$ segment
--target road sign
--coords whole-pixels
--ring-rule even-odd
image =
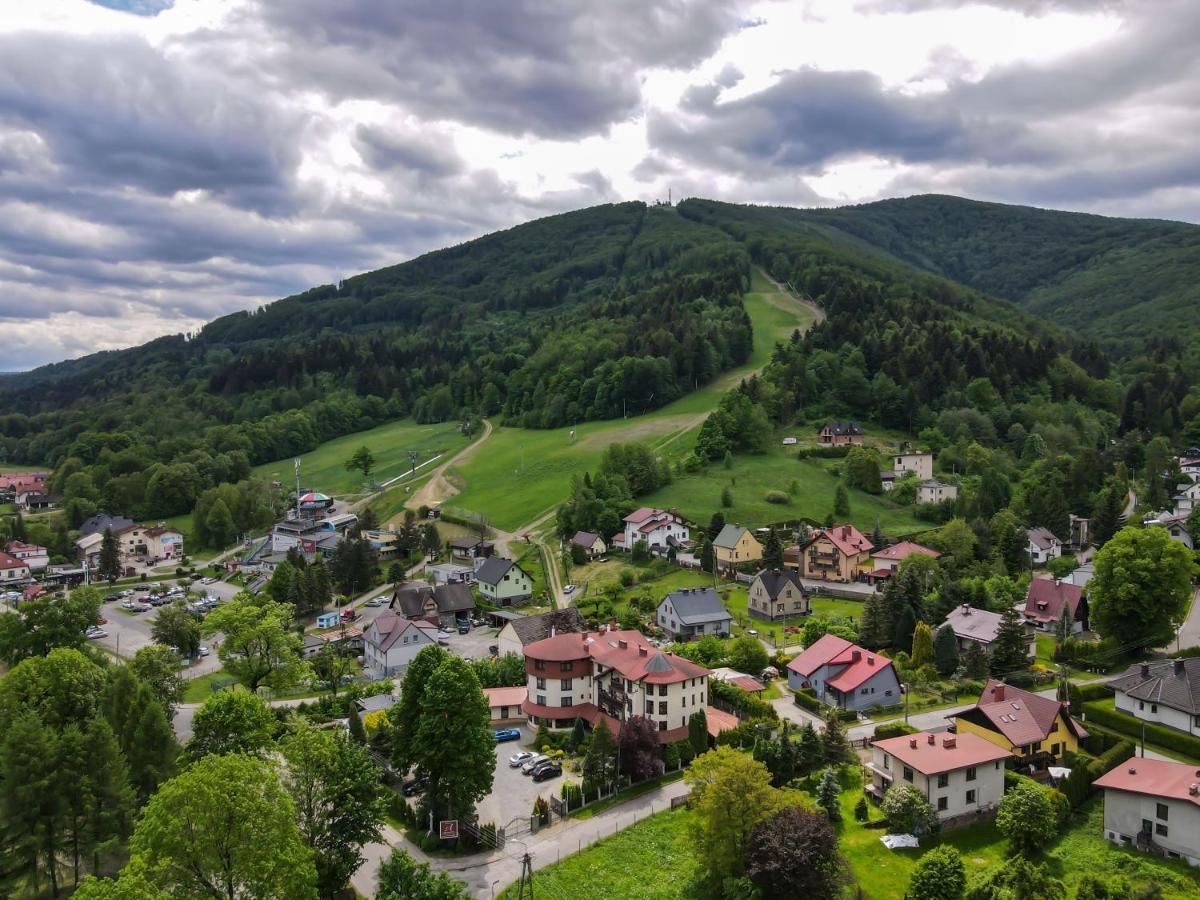
[[[439,823],[439,837],[443,840],[457,839],[459,836],[459,824],[457,820],[441,820]]]

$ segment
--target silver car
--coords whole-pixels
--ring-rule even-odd
[[[549,756],[545,755],[538,755],[527,761],[526,763],[522,765],[521,770],[523,775],[530,775],[534,768],[535,768],[542,763],[549,760]]]

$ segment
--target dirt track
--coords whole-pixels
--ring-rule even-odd
[[[457,454],[444,461],[435,468],[431,476],[409,499],[405,504],[406,508],[416,510],[423,506],[439,505],[459,492],[444,475],[451,465],[465,462],[481,446],[488,440],[494,429],[488,419],[482,419],[483,431],[479,438],[464,448]]]

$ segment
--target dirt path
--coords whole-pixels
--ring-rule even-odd
[[[491,423],[486,419],[482,419],[483,431],[479,438],[464,448],[457,454],[444,461],[434,469],[430,477],[409,499],[405,504],[406,508],[416,510],[423,506],[439,505],[459,492],[445,476],[450,466],[464,462],[489,438],[493,430]]]

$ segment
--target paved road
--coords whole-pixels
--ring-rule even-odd
[[[1200,646],[1200,590],[1197,590],[1193,595],[1189,612],[1178,632],[1177,641],[1164,650],[1169,653],[1177,649],[1182,649]]]

